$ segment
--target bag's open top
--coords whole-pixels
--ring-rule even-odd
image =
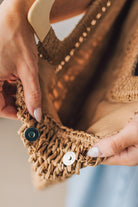
[[[18,81],[17,99],[18,115],[23,124],[19,132],[25,145],[28,149],[33,169],[37,175],[37,186],[41,183],[43,187],[51,183],[59,182],[69,177],[75,173],[78,174],[80,169],[89,165],[96,166],[102,162],[102,158],[89,158],[86,153],[95,143],[106,136],[117,133],[127,124],[137,111],[138,101],[138,77],[135,72],[138,53],[138,0],[95,0],[77,26],[69,36],[62,42],[57,39],[52,28],[50,30],[43,42],[38,45],[39,54],[44,56],[39,58],[40,85],[41,85],[42,95],[43,119],[41,123],[37,123],[29,114],[25,104],[22,83]],[[28,127],[34,127],[40,132],[40,138],[33,142],[26,141],[24,133]],[[75,161],[71,166],[66,166],[63,161],[63,157],[69,151],[75,152],[76,157]],[[72,130],[73,128],[81,131]]]

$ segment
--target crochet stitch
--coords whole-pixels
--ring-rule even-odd
[[[25,146],[28,150],[29,154],[29,161],[32,165],[36,187],[42,188],[53,183],[61,182],[75,174],[79,174],[80,169],[89,166],[96,166],[101,163],[104,158],[91,158],[87,156],[87,151],[103,137],[115,134],[121,130],[133,117],[137,113],[138,97],[138,77],[134,75],[134,69],[138,55],[138,32],[137,28],[138,22],[137,14],[138,10],[138,2],[135,0],[131,1],[131,5],[129,8],[130,1],[124,0],[108,1],[110,0],[95,0],[92,4],[82,19],[72,33],[62,43],[57,39],[52,29],[51,29],[43,42],[38,44],[39,58],[39,70],[40,84],[42,92],[42,98],[43,116],[42,120],[39,124],[28,112],[24,99],[23,87],[19,79],[17,83],[17,101],[18,117],[22,122],[22,126],[19,132]],[[33,142],[28,141],[25,137],[25,130],[31,127],[36,128],[39,132],[39,138]],[[64,164],[63,159],[64,155],[70,151],[75,153],[76,157],[74,163],[68,166]],[[101,75],[95,76],[97,68],[100,71],[99,63],[104,56],[105,51],[111,52],[110,61],[107,57],[103,66]],[[120,34],[116,32],[118,21],[122,29]],[[109,39],[115,39],[114,48],[110,43]],[[90,85],[93,81],[94,88]],[[131,27],[131,32],[127,29]]]

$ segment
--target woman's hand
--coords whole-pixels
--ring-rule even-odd
[[[133,120],[126,125],[119,133],[113,136],[109,137],[103,139],[98,143],[91,149],[88,151],[88,155],[92,157],[108,157],[107,160],[102,163],[102,164],[111,165],[121,165],[134,166],[138,165],[138,113],[133,119]]]
[[[33,0],[5,0],[0,6],[0,49],[0,116],[12,118],[10,117],[16,117],[16,110],[14,106],[13,100],[12,98],[12,102],[9,102],[10,108],[6,106],[9,94],[2,96],[5,90],[3,86],[6,80],[14,81],[19,78],[22,82],[24,90],[25,100],[28,110],[33,117],[37,119],[37,121],[41,121],[41,94],[38,76],[38,60],[37,49],[34,37],[34,32],[27,20],[27,14],[30,4],[33,3]],[[13,87],[11,84],[11,88]]]
[[[4,89],[3,85],[5,80],[16,81],[16,79],[20,78],[22,82],[24,90],[25,100],[29,113],[40,122],[42,113],[41,110],[41,93],[39,84],[38,73],[38,61],[37,50],[34,37],[34,32],[27,20],[27,14],[29,9],[35,0],[4,0],[0,7],[0,55],[0,95],[1,99],[0,106],[0,116],[11,118],[16,118],[16,110],[15,105],[12,98],[12,102],[9,103],[8,107],[6,107],[7,101],[10,98],[7,96],[3,96]],[[91,0],[86,0],[85,2],[82,0],[77,0],[74,5],[74,0],[55,0],[51,13],[50,21],[53,22],[59,21],[73,16],[78,14],[84,11],[90,4]],[[8,109],[10,105],[10,110]]]

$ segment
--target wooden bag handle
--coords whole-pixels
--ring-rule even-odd
[[[43,41],[49,31],[51,26],[50,25],[50,12],[52,7],[55,0],[36,0],[33,4],[29,10],[28,14],[28,18],[27,16],[29,22],[33,28],[37,36],[40,41],[40,42],[44,42]]]

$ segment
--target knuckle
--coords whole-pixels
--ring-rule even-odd
[[[38,84],[36,76],[33,74],[34,75],[30,75],[29,78],[28,82],[30,85],[29,89],[28,87],[28,92],[27,96],[29,97],[26,97],[30,104],[33,103],[33,104],[38,103],[42,102],[41,101],[41,92],[39,84]]]
[[[114,154],[115,154],[122,151],[123,147],[122,143],[118,143],[114,138],[111,142],[111,148]]]
[[[39,102],[41,99],[41,91],[38,89],[34,90],[31,92],[30,98],[29,96],[30,100],[29,98],[30,102]]]

